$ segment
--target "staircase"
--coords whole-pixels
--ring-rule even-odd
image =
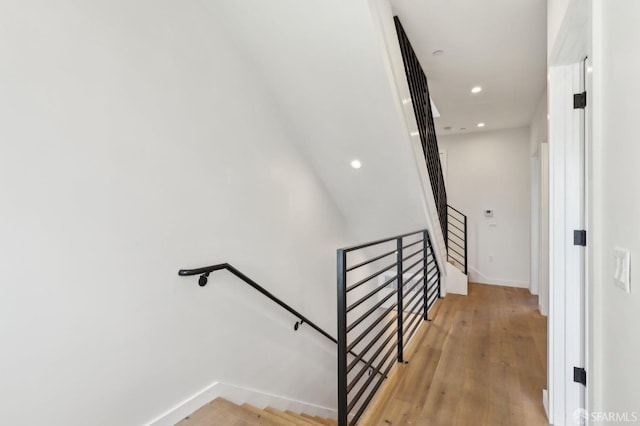
[[[239,405],[222,398],[217,398],[195,412],[178,423],[179,426],[214,426],[218,425],[231,426],[260,425],[283,426],[314,425],[338,425],[337,421],[308,415],[303,413],[300,414],[289,411],[283,411],[268,407],[261,409],[248,404]]]

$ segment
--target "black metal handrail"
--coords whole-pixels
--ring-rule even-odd
[[[222,270],[227,270],[253,288],[290,313],[299,320],[293,325],[296,332],[300,325],[306,324],[319,333],[334,343],[338,343],[337,339],[321,328],[305,316],[277,297],[253,280],[233,266],[228,263],[223,263],[215,265],[192,269],[182,269],[177,273],[181,276],[189,276],[200,275],[198,283],[202,288],[208,284],[208,277],[211,272]],[[351,350],[348,353],[363,363],[367,364],[367,360],[363,358],[363,355]]]
[[[187,276],[200,275],[199,284],[202,287],[207,284],[209,274],[212,272],[225,269],[249,285],[300,320],[293,326],[296,331],[299,324],[306,324],[333,342],[337,343],[336,339],[299,312],[268,291],[246,275],[228,263],[223,263],[215,265],[193,269],[182,269],[177,273],[181,276]]]
[[[361,417],[396,361],[404,363],[404,349],[423,321],[428,319],[429,311],[441,295],[440,272],[427,229],[413,232],[337,250],[338,272],[338,420],[340,426],[355,425]],[[346,355],[354,348],[361,356],[349,362]],[[365,354],[369,359],[363,367],[355,368]],[[380,374],[377,380],[372,371]]]
[[[450,205],[447,205],[448,210],[447,215],[449,233],[448,231],[447,255],[447,259],[453,262],[453,264],[465,274],[468,274],[468,261],[467,238],[467,216],[463,213]]]

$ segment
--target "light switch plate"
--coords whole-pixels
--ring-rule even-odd
[[[614,250],[614,284],[624,290],[625,292],[630,293],[630,251],[625,249],[615,247]]]

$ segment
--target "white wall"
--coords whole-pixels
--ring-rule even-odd
[[[327,406],[335,406],[335,347],[305,327],[293,333],[294,319],[225,273],[213,274],[208,288],[198,288],[195,278],[178,278],[178,269],[229,261],[329,330],[335,330],[335,249],[343,243],[345,221],[295,148],[288,127],[254,75],[235,51],[213,16],[197,1],[96,1],[90,2],[21,0],[0,3],[0,280],[0,423],[18,425],[135,425],[145,423],[217,379]]]
[[[438,145],[448,153],[448,186],[447,191],[449,204],[460,210],[468,216],[468,249],[470,281],[521,287],[529,287],[530,247],[530,156],[529,152],[530,138],[529,127],[441,137]],[[484,217],[486,208],[494,211],[495,226],[491,226],[491,219]]]
[[[562,24],[567,12],[569,5],[572,0],[547,0],[547,44],[548,48],[547,50],[550,56],[553,47],[559,34]]]
[[[637,273],[640,256],[640,200],[638,159],[640,155],[640,147],[637,142],[638,120],[636,103],[632,94],[640,92],[640,59],[636,53],[640,40],[640,29],[636,23],[640,12],[640,3],[634,0],[594,1],[594,148],[595,188],[597,200],[595,226],[599,228],[598,255],[601,269],[593,279],[596,293],[594,301],[602,313],[595,318],[596,357],[601,357],[595,364],[593,373],[599,381],[594,407],[599,410],[640,413],[640,368],[637,363],[640,356],[640,335],[636,326],[640,321],[640,284]],[[631,250],[631,294],[627,294],[613,285],[613,262],[612,251],[615,246]]]
[[[530,126],[530,152],[533,158],[532,164],[536,169],[531,171],[531,175],[535,182],[532,181],[532,200],[531,225],[532,255],[531,273],[532,279],[537,279],[537,285],[532,280],[531,291],[539,295],[539,308],[542,313],[547,313],[547,306],[549,286],[548,276],[549,272],[548,259],[549,254],[548,237],[548,197],[549,193],[548,182],[548,141],[547,94],[546,89],[537,104]]]
[[[539,151],[539,145],[548,141],[548,120],[547,113],[548,115],[547,100],[547,91],[545,90],[540,97],[530,123],[530,154],[533,155]]]

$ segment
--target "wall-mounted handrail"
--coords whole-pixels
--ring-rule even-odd
[[[193,269],[182,269],[177,273],[181,276],[186,276],[201,275],[198,285],[203,286],[207,284],[207,280],[209,273],[220,270],[225,269],[274,302],[300,320],[300,322],[296,324],[295,328],[297,331],[297,325],[303,323],[308,325],[322,335],[333,342],[337,343],[336,339],[299,312],[287,304],[233,266],[228,263],[224,263],[215,265]]]
[[[253,280],[233,266],[228,263],[223,263],[219,264],[193,269],[182,269],[177,273],[181,276],[189,276],[200,275],[199,284],[202,288],[207,284],[209,275],[212,271],[227,270],[240,279],[294,316],[299,319],[294,325],[294,330],[298,330],[299,326],[303,324],[307,324],[313,329],[334,343],[338,343],[337,339],[321,328],[305,316],[277,297]],[[368,362],[362,355],[351,350],[347,352],[361,362],[367,364]],[[378,374],[383,374],[379,371],[374,371]]]

